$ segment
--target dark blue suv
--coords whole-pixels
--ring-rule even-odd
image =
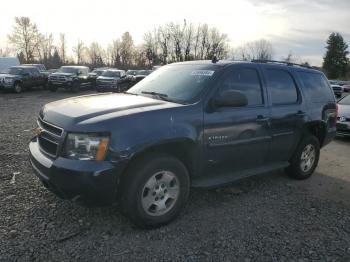
[[[296,65],[269,61],[233,62],[194,61],[163,66],[123,94],[97,94],[77,97],[50,103],[44,106],[39,114],[37,134],[30,143],[30,160],[36,174],[46,187],[64,199],[105,204],[119,200],[122,209],[133,222],[142,227],[155,227],[171,221],[180,212],[188,197],[190,187],[213,187],[225,184],[244,178],[282,168],[293,178],[306,179],[313,173],[318,163],[321,147],[330,142],[336,133],[337,110],[335,97],[325,76],[319,71]]]

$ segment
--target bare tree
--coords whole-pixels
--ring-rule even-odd
[[[168,64],[169,44],[171,36],[169,31],[168,26],[158,27],[158,41],[160,46],[161,52],[161,59],[163,64]]]
[[[35,57],[35,53],[38,49],[38,29],[35,23],[31,22],[30,18],[26,17],[15,17],[15,23],[12,34],[8,35],[8,39],[10,43],[11,43],[16,47],[18,52],[23,52],[26,62],[34,61]]]
[[[121,64],[120,55],[120,39],[116,39],[118,40],[114,40],[110,46],[108,47],[107,51],[109,58],[109,64],[117,68],[119,68]]]
[[[59,38],[59,53],[61,60],[65,65],[66,62],[66,40],[65,35],[64,33],[60,33]]]
[[[55,47],[53,44],[54,41],[53,36],[52,34],[48,34],[42,35],[44,34],[38,34],[38,43],[37,50],[39,61],[44,62],[42,63],[47,64],[49,59],[51,59],[52,56],[55,49]]]
[[[12,50],[8,47],[4,48],[0,48],[0,57],[7,57],[12,55],[13,54]]]
[[[77,64],[82,64],[83,60],[84,53],[85,49],[85,47],[84,43],[80,40],[78,40],[77,46],[73,47],[73,52],[75,53],[77,60]]]
[[[186,26],[184,32],[184,60],[187,61],[192,60],[195,55],[191,55],[192,48],[194,35],[194,31],[193,24],[186,25],[186,20],[185,21],[185,26]]]
[[[121,64],[122,68],[126,69],[127,68],[131,65],[132,65],[132,61],[134,50],[134,45],[132,37],[129,32],[124,32],[121,38],[120,47],[120,54]]]
[[[143,49],[145,53],[147,61],[148,61],[148,65],[151,66],[158,63],[158,49],[157,32],[155,28],[152,32],[147,32],[144,36],[144,42]]]
[[[90,46],[87,50],[88,55],[90,60],[90,64],[94,67],[99,67],[105,65],[104,58],[104,51],[100,44],[96,42],[92,42]]]
[[[261,40],[254,41],[247,44],[247,49],[248,49],[250,53],[251,59],[264,60],[271,60],[272,58],[273,49],[272,48],[272,44],[268,41],[264,39],[259,39]]]

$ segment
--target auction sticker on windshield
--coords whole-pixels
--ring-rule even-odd
[[[191,74],[191,75],[196,76],[211,76],[213,75],[215,71],[209,70],[194,70],[196,71],[192,71]]]

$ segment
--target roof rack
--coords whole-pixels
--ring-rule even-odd
[[[308,68],[313,68],[310,66],[301,64],[293,63],[285,61],[269,60],[265,60],[253,59],[255,60],[251,60],[251,62],[262,63],[269,63],[284,64],[288,66],[298,66]]]

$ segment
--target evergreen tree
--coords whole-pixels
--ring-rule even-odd
[[[337,79],[337,78],[345,76],[349,62],[349,58],[346,57],[349,53],[347,50],[348,46],[341,35],[333,32],[330,35],[327,41],[326,50],[327,48],[326,54],[324,58],[323,67],[327,74],[328,78],[333,79]]]

